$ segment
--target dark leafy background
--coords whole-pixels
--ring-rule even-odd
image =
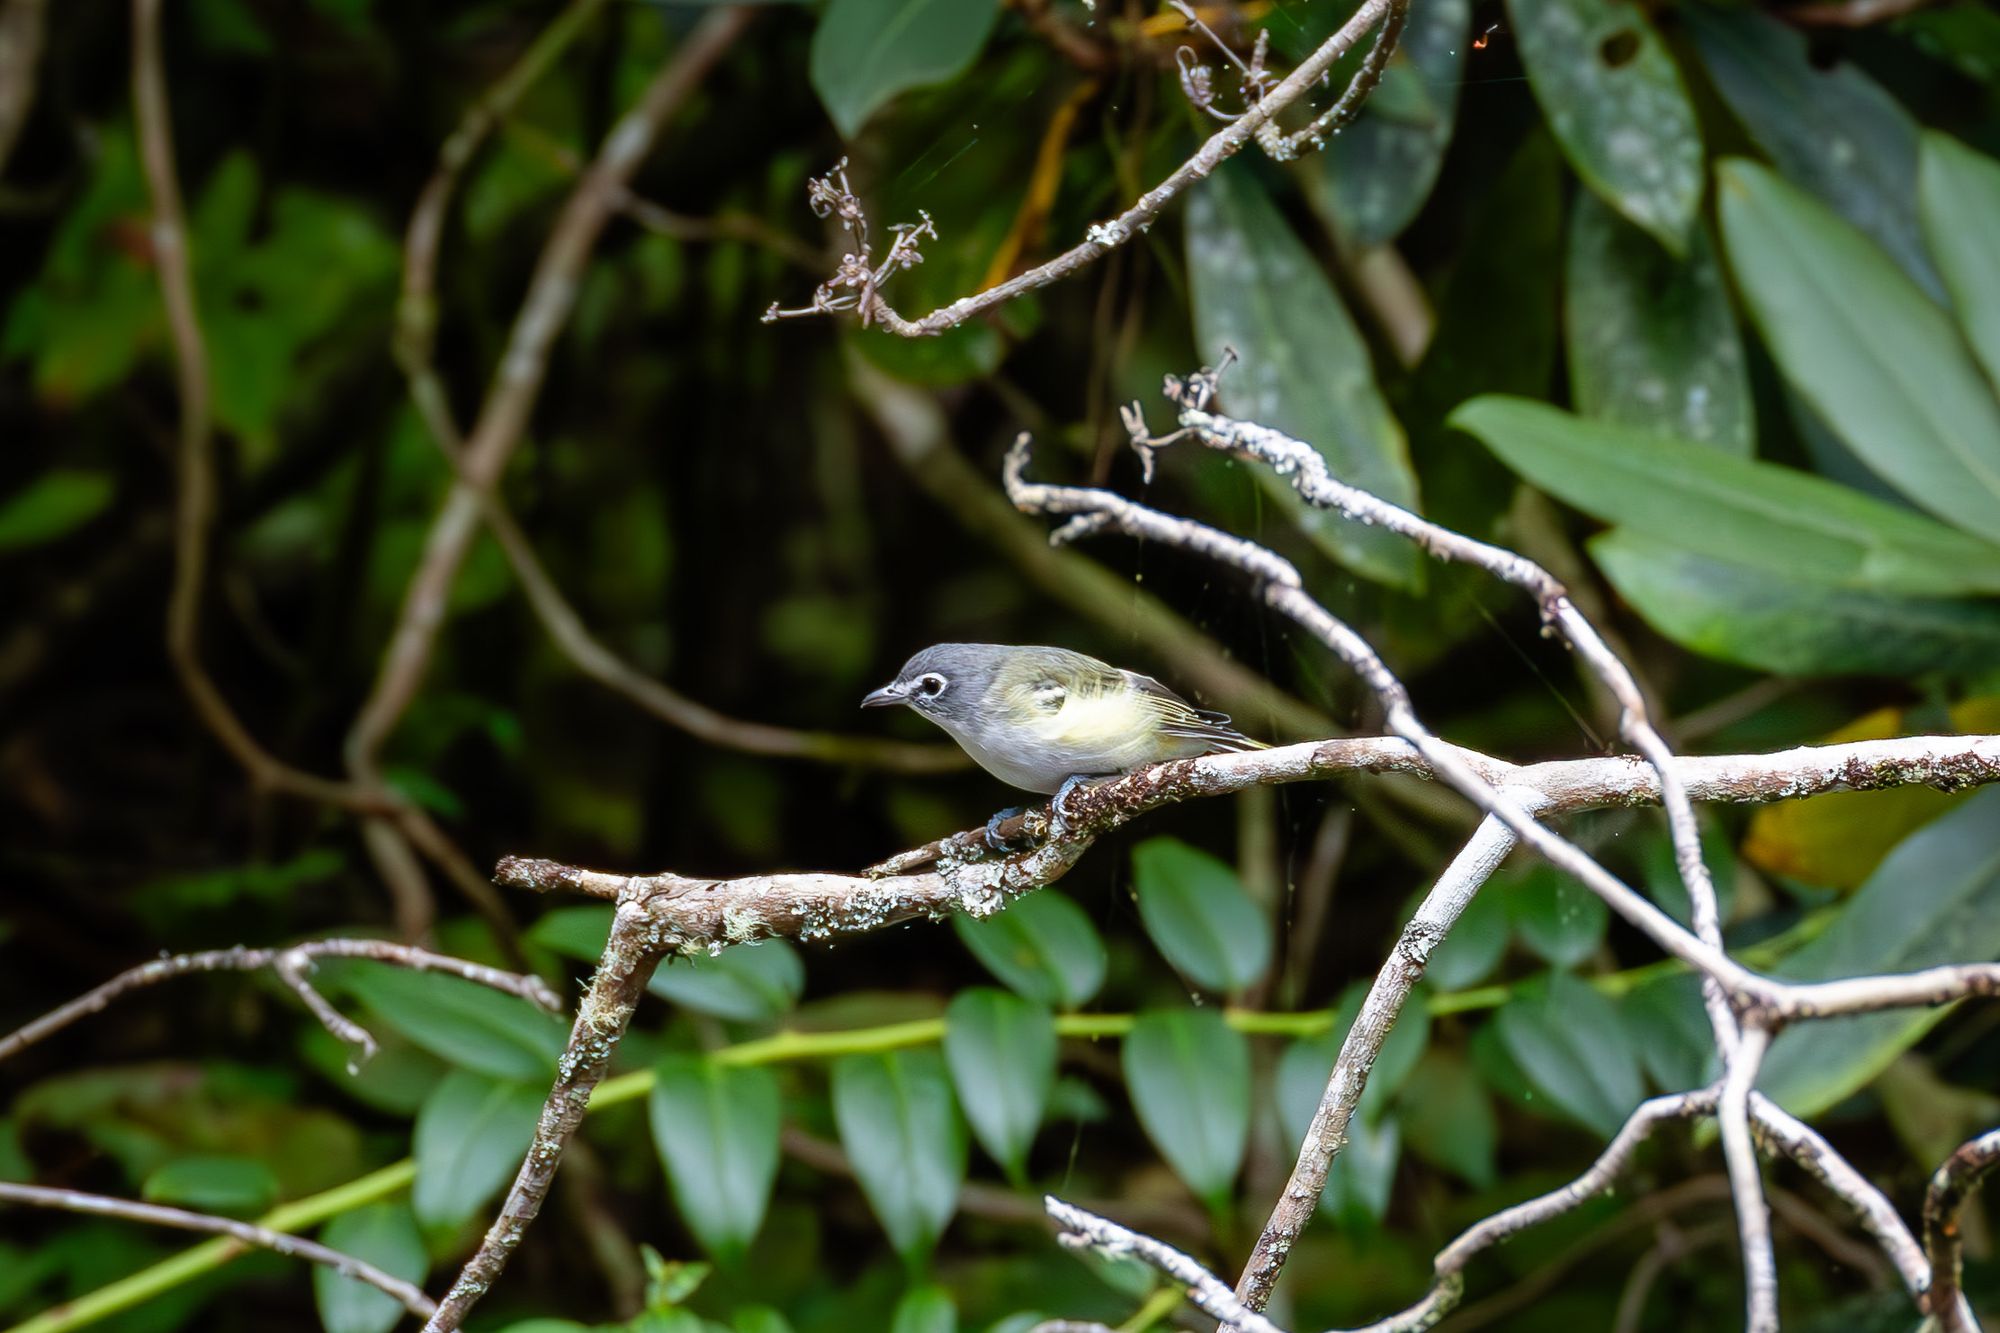
[[[918,721],[852,710],[914,648],[961,638],[1072,644],[1204,693],[1194,661],[1223,650],[1288,693],[1219,702],[1271,738],[1373,725],[1351,682],[1209,568],[1129,544],[1055,561],[995,491],[999,451],[1025,426],[1047,474],[1140,486],[1114,408],[1136,397],[1160,424],[1159,380],[1237,348],[1225,405],[1314,441],[1347,477],[1549,563],[1618,637],[1688,750],[1714,752],[2000,724],[2000,19],[1979,3],[1937,3],[1852,31],[1749,8],[1595,0],[1417,0],[1406,45],[1361,122],[1295,168],[1237,160],[1112,259],[943,339],[914,345],[833,322],[758,323],[829,272],[803,183],[844,154],[878,229],[928,210],[941,236],[889,294],[910,315],[1044,257],[1157,179],[1207,131],[1171,77],[1179,20],[1135,3],[832,0],[763,8],[637,176],[638,193],[701,225],[612,224],[597,249],[504,495],[587,625],[637,668],[738,719],[924,739]],[[1151,1326],[1175,1306],[1142,1271],[1057,1250],[1037,1220],[1039,1191],[1095,1201],[1232,1272],[1275,1194],[1360,993],[1407,906],[1470,826],[1464,810],[1370,780],[1175,809],[993,921],[911,926],[833,946],[769,944],[663,970],[546,1216],[477,1324],[547,1331],[646,1315],[653,1330],[1022,1329],[1047,1314]],[[254,791],[187,708],[163,656],[177,409],[127,88],[128,15],[102,0],[49,5],[37,90],[0,184],[0,1016],[24,1019],[155,953],[387,929],[386,896],[348,816]],[[202,651],[254,733],[292,763],[332,774],[449,478],[390,356],[403,226],[444,136],[557,11],[547,4],[187,0],[166,7],[166,66],[216,413],[220,515]],[[264,980],[205,978],[142,994],[5,1068],[0,1175],[283,1221],[434,1288],[467,1252],[524,1143],[563,1029],[526,1006],[448,981],[346,963],[319,979],[384,1045],[365,1068]],[[1432,1252],[1464,1223],[1573,1174],[1641,1096],[1706,1077],[1698,997],[1570,882],[1523,862],[1480,896],[1389,1045],[1281,1301],[1299,1328],[1372,1319],[1421,1292]],[[748,756],[670,729],[584,678],[544,635],[487,542],[455,582],[438,660],[386,753],[389,777],[485,863],[506,852],[710,874],[854,865],[982,819],[1010,797],[974,771],[932,779]],[[1994,796],[1891,792],[1712,815],[1709,846],[1745,958],[1802,977],[2000,957],[2000,807]],[[1384,650],[1447,737],[1523,761],[1606,750],[1605,708],[1512,594],[1296,506],[1286,488],[1215,458],[1168,454],[1146,497],[1273,544]],[[593,19],[472,165],[442,243],[438,364],[462,416],[482,394],[577,157],[586,157],[703,7],[616,3]],[[1602,1327],[1663,1226],[1700,1243],[1665,1266],[1638,1328],[1722,1326],[1739,1305],[1713,1148],[1681,1137],[1655,1147],[1625,1190],[1480,1262],[1458,1329]],[[1766,1086],[1823,1125],[1908,1210],[1941,1154],[2000,1115],[1994,1009],[1849,1020],[1781,1041]],[[94,1292],[118,1329],[389,1328],[386,1297],[270,1257],[149,1271],[181,1244],[123,1223],[0,1217],[0,1317]],[[1781,1280],[1798,1328],[1907,1328],[1899,1296],[1780,1208]],[[580,978],[608,928],[601,908],[513,901],[532,962],[552,978]],[[1679,907],[1658,820],[1624,812],[1577,820],[1574,836]],[[1295,58],[1345,16],[1334,0],[1220,6],[1216,27]],[[497,961],[492,934],[440,883],[439,947]],[[1984,1218],[1973,1218],[1971,1287],[1989,1291]]]

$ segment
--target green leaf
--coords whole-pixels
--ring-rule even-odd
[[[1435,1048],[1427,1053],[1408,1079],[1398,1109],[1405,1143],[1424,1160],[1455,1174],[1476,1188],[1486,1189],[1495,1184],[1498,1123],[1486,1089],[1464,1058]]]
[[[763,1305],[738,1306],[732,1311],[730,1325],[735,1333],[794,1333],[793,1326],[779,1310]]]
[[[1471,23],[1471,0],[1433,0],[1412,8],[1400,45],[1375,94],[1365,103],[1358,118],[1316,155],[1327,206],[1341,235],[1352,245],[1367,247],[1386,243],[1401,233],[1419,211],[1437,179],[1453,131]]]
[[[1323,271],[1264,193],[1260,179],[1247,163],[1228,163],[1192,191],[1188,202],[1186,248],[1199,359],[1213,364],[1228,345],[1244,358],[1222,381],[1222,397],[1229,411],[1304,440],[1325,456],[1334,475],[1404,508],[1416,508],[1416,484],[1402,431],[1375,382],[1368,350]],[[1305,505],[1285,479],[1260,466],[1251,473],[1328,556],[1376,580],[1410,588],[1419,581],[1417,555],[1411,546],[1387,533]]]
[[[468,1070],[454,1070],[437,1085],[418,1113],[413,1136],[416,1175],[410,1201],[420,1226],[452,1230],[462,1225],[515,1175],[531,1142],[545,1097],[544,1085],[499,1081]]]
[[[1780,971],[1788,979],[1814,982],[1868,974],[1906,972],[1950,963],[1990,961],[2000,957],[2000,788],[1986,788],[1954,810],[1917,830],[1897,846],[1847,903],[1827,930],[1786,959]],[[1781,1034],[1773,1044],[1759,1081],[1760,1088],[1795,1114],[1811,1117],[1865,1085],[1947,1014],[1936,1008],[1826,1019]]]
[[[967,1141],[942,1059],[932,1050],[914,1050],[845,1056],[832,1069],[832,1100],[840,1135],[865,1196],[900,1255],[913,1266],[928,1254],[955,1210],[967,1163]]]
[[[1941,595],[2000,590],[2000,547],[1828,480],[1777,465],[1727,456],[1714,449],[1577,417],[1541,403],[1483,395],[1458,408],[1451,424],[1476,436],[1524,478],[1556,497],[1624,530],[1673,544],[1697,544],[1705,557],[1758,567],[1793,581],[1900,593]]]
[[[1398,1118],[1390,1114],[1377,1123],[1360,1116],[1349,1122],[1346,1144],[1330,1166],[1321,1206],[1333,1220],[1350,1231],[1360,1231],[1380,1223],[1386,1214],[1401,1156],[1402,1136]]]
[[[1140,843],[1132,851],[1133,881],[1140,913],[1149,936],[1174,968],[1198,986],[1214,992],[1231,992],[1249,986],[1264,974],[1271,960],[1270,926],[1261,910],[1242,888],[1234,869],[1220,860],[1173,837],[1156,837]]]
[[[1452,991],[1474,985],[1488,977],[1504,955],[1508,939],[1507,909],[1499,893],[1481,891],[1472,898],[1443,941],[1432,950],[1426,969],[1427,980],[1441,991]],[[1403,916],[1409,917],[1423,897],[1421,892],[1413,896]]]
[[[1090,1000],[1102,985],[1108,958],[1103,941],[1082,908],[1061,893],[1043,891],[1018,898],[1000,913],[981,919],[958,914],[951,919],[961,941],[993,975],[1017,993],[1056,1010],[1074,1010]]]
[[[1528,1079],[1557,1109],[1609,1139],[1644,1097],[1638,1060],[1616,1006],[1592,986],[1566,973],[1553,973],[1544,992],[1518,997],[1502,1007],[1495,1019],[1503,1044]]]
[[[1929,130],[1922,137],[1918,182],[1919,209],[1926,241],[1942,272],[1961,326],[1992,386],[2000,386],[2000,161],[1973,150],[1949,135]]]
[[[2000,610],[1988,603],[1929,599],[1836,589],[1709,558],[1634,532],[1614,530],[1590,540],[1590,553],[1618,591],[1656,630],[1695,651],[1758,669],[1797,675],[1856,673],[1898,675],[1983,668],[2000,656]]]
[[[429,1262],[409,1204],[398,1201],[372,1204],[335,1217],[321,1231],[319,1241],[333,1249],[368,1262],[388,1274],[418,1284],[428,1272]],[[326,1333],[387,1333],[408,1314],[400,1302],[373,1287],[321,1265],[313,1265],[312,1276],[317,1310]]]
[[[1429,1015],[1420,1005],[1407,1006],[1380,1050],[1355,1115],[1350,1118],[1347,1143],[1331,1166],[1321,1205],[1334,1218],[1352,1229],[1381,1221],[1401,1150],[1401,1132],[1389,1105],[1428,1047]],[[1273,1082],[1280,1120],[1289,1148],[1304,1141],[1341,1047],[1369,987],[1359,982],[1344,994],[1333,1029],[1324,1034],[1295,1041],[1281,1056]]]
[[[268,1165],[254,1158],[235,1156],[201,1156],[176,1159],[155,1171],[145,1180],[141,1194],[145,1201],[187,1208],[194,1211],[239,1216],[255,1215],[268,1209],[279,1195],[279,1182]]]
[[[1571,392],[1578,412],[1585,416],[1706,444],[1734,455],[1747,456],[1753,451],[1755,423],[1744,353],[1719,263],[1706,226],[1693,225],[1685,258],[1676,259],[1588,192],[1577,192],[1570,215],[1564,313]]]
[[[889,1333],[957,1333],[958,1325],[957,1309],[949,1291],[941,1286],[929,1284],[912,1288],[905,1292],[896,1307]]]
[[[830,0],[815,32],[810,53],[810,81],[836,127],[845,138],[852,139],[872,113],[904,91],[950,81],[965,71],[982,50],[999,10],[998,0]]]
[[[1642,1065],[1656,1086],[1666,1092],[1677,1092],[1705,1086],[1713,1079],[1716,1054],[1713,1035],[1701,995],[1701,981],[1690,974],[1659,978],[1635,989],[1624,997],[1619,1007]]]
[[[363,1001],[377,1018],[426,1050],[455,1065],[503,1080],[544,1083],[551,1077],[567,1036],[567,1024],[524,1000],[450,975],[417,972],[370,961],[357,961],[338,968],[323,967],[323,973],[337,977],[340,986]]]
[[[648,991],[685,1008],[739,1021],[766,1022],[782,1016],[794,1007],[805,985],[805,967],[795,948],[787,941],[777,939],[732,946],[719,955],[669,961],[657,969],[648,984]]]
[[[1677,255],[1686,254],[1702,191],[1702,144],[1694,110],[1670,52],[1639,6],[1608,0],[1508,0],[1510,22],[1532,90],[1566,156],[1586,184],[1608,204]]]
[[[2000,407],[1946,314],[1900,271],[1879,248],[1808,195],[1757,164],[1732,159],[1717,169],[1721,214],[1732,270],[1769,347],[1790,382],[1867,465],[1915,502],[1969,531],[2000,541]]]
[[[1058,1044],[1051,1016],[1045,1007],[996,988],[976,987],[959,992],[947,1009],[944,1050],[960,1103],[980,1144],[1016,1183],[1025,1180],[1025,1158],[1046,1112],[1057,1068]]]
[[[1247,1040],[1224,1022],[1214,1008],[1152,1010],[1139,1015],[1122,1048],[1122,1067],[1138,1118],[1156,1147],[1196,1195],[1216,1211],[1225,1206],[1246,1147],[1250,1112],[1250,1056]]]
[[[431,1092],[449,1071],[448,1065],[389,1029],[376,1032],[377,1052],[365,1062],[359,1061],[355,1049],[320,1026],[303,1027],[298,1038],[299,1051],[305,1062],[341,1091],[367,1107],[406,1120],[413,1118]]]
[[[1343,992],[1332,1027],[1326,1033],[1295,1040],[1280,1059],[1275,1086],[1281,1126],[1293,1143],[1303,1142],[1341,1049],[1370,987],[1367,982],[1356,982]],[[1428,1047],[1431,1015],[1422,1005],[1406,1005],[1378,1053],[1359,1103],[1362,1118],[1380,1121]]]
[[[40,474],[24,488],[0,502],[0,553],[38,545],[59,539],[90,521],[108,507],[114,497],[115,481],[109,472],[98,470],[52,468]]]
[[[1898,100],[1850,62],[1825,67],[1810,49],[1805,34],[1752,7],[1693,4],[1675,9],[1691,32],[1711,80],[1753,138],[1787,179],[1818,196],[1849,222],[1882,246],[1910,278],[1932,296],[1943,294],[1920,241],[1915,210],[1917,187],[1917,123]]]
[[[1609,909],[1600,898],[1571,877],[1544,862],[1534,862],[1510,878],[1503,891],[1515,933],[1526,947],[1557,969],[1572,968],[1594,954],[1602,944],[1609,921]]]
[[[654,1140],[681,1216],[707,1251],[726,1263],[739,1263],[763,1224],[778,1169],[781,1108],[777,1079],[768,1069],[754,1066],[723,1066],[702,1057],[674,1053],[655,1064],[655,1083],[648,1102]]]

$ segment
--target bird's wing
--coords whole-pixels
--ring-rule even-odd
[[[1265,744],[1249,737],[1230,726],[1231,718],[1223,713],[1195,708],[1171,689],[1152,677],[1125,670],[1123,675],[1157,719],[1161,732],[1166,735],[1206,742],[1223,751],[1241,751],[1268,748]]]

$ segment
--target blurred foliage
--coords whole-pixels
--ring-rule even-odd
[[[1793,26],[1782,9],[1682,0],[1416,0],[1404,47],[1364,115],[1321,154],[1282,169],[1246,153],[1088,272],[925,343],[831,321],[760,325],[768,304],[798,305],[851,238],[806,210],[804,180],[846,156],[877,245],[923,210],[940,233],[886,294],[911,316],[1047,258],[1160,179],[1211,129],[1176,86],[1177,17],[1134,0],[828,0],[763,6],[634,179],[658,212],[617,219],[598,242],[503,494],[583,623],[636,669],[733,718],[925,739],[920,721],[852,710],[914,648],[952,638],[1071,644],[1203,693],[1182,668],[1201,636],[1346,728],[1374,725],[1357,687],[1225,573],[1149,547],[1095,543],[1116,593],[1027,560],[1042,531],[996,501],[998,455],[1026,427],[1046,474],[1138,486],[1116,407],[1167,420],[1158,384],[1236,349],[1223,407],[1302,434],[1346,476],[1552,566],[1617,636],[1687,748],[1715,752],[1995,726],[2000,638],[2000,17],[1977,0],[1944,0],[1858,28]],[[1137,1264],[1058,1250],[1037,1220],[1041,1191],[1096,1201],[1231,1273],[1274,1198],[1374,967],[1470,820],[1369,778],[1163,812],[1002,915],[801,946],[773,942],[663,967],[543,1218],[476,1326],[525,1333],[612,1327],[655,1333],[1022,1330],[1044,1315],[1163,1327],[1178,1302]],[[0,1026],[12,1026],[155,953],[387,929],[388,898],[349,818],[252,789],[194,718],[165,659],[178,402],[127,81],[128,17],[108,0],[49,5],[36,94],[0,180],[0,867]],[[201,651],[250,730],[290,763],[333,774],[451,477],[393,358],[403,226],[448,134],[560,10],[527,1],[185,0],[164,7],[173,126],[214,403],[219,507]],[[442,1289],[513,1172],[566,1029],[527,1005],[453,979],[330,962],[317,982],[383,1044],[363,1067],[268,978],[213,975],[138,994],[7,1065],[0,1175],[267,1219]],[[1697,987],[1546,866],[1511,861],[1461,920],[1384,1053],[1279,1303],[1299,1328],[1370,1320],[1417,1297],[1437,1248],[1472,1219],[1573,1176],[1639,1098],[1713,1072]],[[384,767],[480,863],[509,852],[695,873],[852,866],[982,819],[1009,797],[975,771],[923,778],[744,754],[694,740],[592,683],[540,629],[496,544],[482,540],[453,584],[438,654]],[[1889,791],[1705,816],[1733,943],[1756,965],[1807,978],[2000,956],[2000,806],[1993,795]],[[1386,654],[1444,735],[1519,760],[1592,754],[1614,733],[1595,693],[1512,593],[1299,503],[1263,472],[1178,449],[1145,496],[1271,544]],[[470,420],[574,175],[705,6],[600,4],[472,161],[441,238],[436,363],[454,408]],[[378,1292],[265,1255],[229,1262],[118,1221],[0,1215],[0,1320],[92,1297],[33,1328],[387,1330],[401,1312]],[[1784,1037],[1766,1079],[1912,1212],[1940,1154],[1994,1119],[2000,1029],[1977,1007],[1851,1019]],[[1492,1328],[1602,1327],[1654,1235],[1629,1200],[1718,1167],[1705,1140],[1667,1133],[1611,1198],[1478,1261],[1473,1299],[1561,1271],[1561,1290],[1485,1313]],[[500,940],[440,881],[439,947],[576,984],[603,947],[608,908],[518,901],[519,941]],[[1801,1328],[1908,1327],[1909,1308],[1781,1222],[1781,1283]],[[1581,843],[1684,914],[1658,817],[1617,810],[1570,821]],[[1669,1259],[1639,1328],[1723,1327],[1740,1308],[1734,1263]],[[1332,0],[1205,9],[1223,39],[1297,59],[1346,15]],[[1971,1220],[1973,1293],[1994,1293],[1983,1218]],[[1186,617],[1163,642],[1130,586]],[[1673,1213],[1684,1229],[1726,1216],[1712,1191]],[[1238,725],[1275,738],[1287,729],[1236,702]],[[881,376],[935,414],[913,427]]]

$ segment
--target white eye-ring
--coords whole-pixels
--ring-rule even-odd
[[[944,677],[934,673],[921,676],[918,682],[919,691],[926,697],[935,697],[942,693],[947,683]]]

